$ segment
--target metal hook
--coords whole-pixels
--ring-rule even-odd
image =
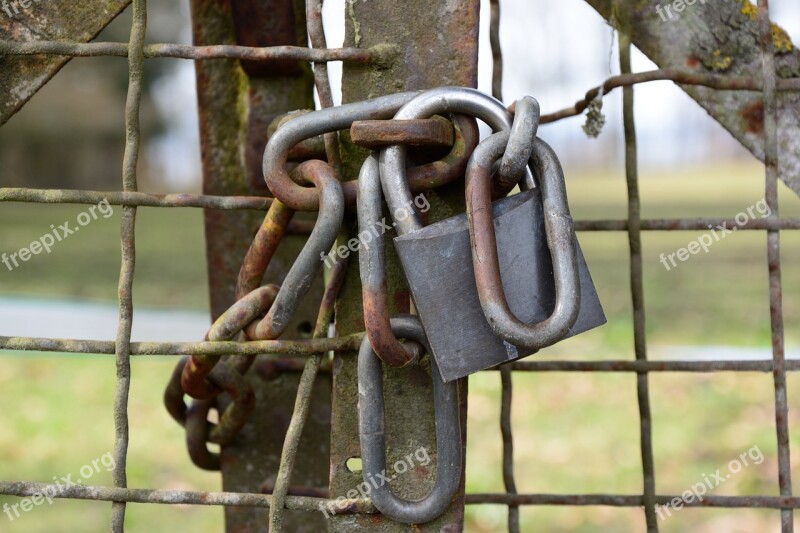
[[[395,496],[388,484],[377,487],[371,493],[372,502],[380,512],[393,520],[408,524],[419,524],[431,521],[442,514],[450,503],[460,483],[462,471],[461,442],[457,382],[445,383],[439,378],[439,372],[434,359],[430,357],[432,368],[437,454],[437,467],[435,485],[423,500],[409,501]],[[368,483],[379,475],[385,475],[386,467],[384,408],[382,366],[371,346],[369,339],[365,338],[361,346],[358,363],[359,425],[364,481]],[[392,330],[397,337],[411,339],[420,343],[429,350],[427,339],[419,319],[415,316],[403,315],[391,319]]]

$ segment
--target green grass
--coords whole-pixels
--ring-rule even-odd
[[[523,492],[636,494],[642,490],[636,378],[626,374],[545,373],[515,375],[513,414],[517,486]],[[114,366],[112,358],[8,353],[0,365],[0,425],[0,479],[46,481],[72,473],[113,449]],[[756,444],[763,453],[764,463],[749,466],[715,490],[714,494],[778,494],[772,380],[769,374],[723,373],[713,375],[653,374],[650,379],[657,491],[678,494]],[[765,235],[761,232],[737,232],[669,272],[659,264],[659,256],[685,246],[702,232],[654,232],[643,235],[643,257],[648,343],[661,346],[730,345],[769,348],[770,334]],[[136,306],[206,310],[208,304],[201,210],[139,209],[134,300]],[[174,360],[137,359],[133,362],[129,486],[218,491],[220,477],[194,469],[185,452],[183,431],[167,417],[160,400]],[[11,273],[0,264],[0,295],[25,295],[115,301],[119,268],[119,207],[112,218],[98,220],[55,247],[50,255],[38,255]],[[641,173],[642,217],[734,216],[763,198],[763,167],[749,162],[724,168],[678,170],[669,174]],[[627,236],[622,233],[580,233],[579,237],[610,322],[606,326],[550,348],[538,357],[594,359],[633,358]],[[502,491],[498,373],[489,372],[471,377],[467,483],[469,492]],[[523,531],[642,531],[645,522],[639,509],[542,507],[522,509]],[[0,515],[1,531],[107,531],[111,505],[88,502],[59,501],[37,508],[12,523]],[[624,177],[567,169],[574,218],[626,218]],[[0,204],[0,251],[14,252],[65,220],[73,220],[86,206],[42,206]],[[217,508],[131,505],[128,510],[127,531],[222,531],[222,512]],[[661,524],[661,531],[775,531],[779,514],[770,510],[682,510]],[[797,348],[800,322],[800,269],[800,237],[786,231],[782,234],[783,294],[787,347]],[[506,510],[498,506],[468,507],[468,531],[491,532],[504,527]],[[799,478],[800,437],[796,409],[790,413],[794,477]],[[800,217],[800,201],[781,186],[782,215]],[[789,376],[789,402],[798,402],[799,376]],[[111,484],[110,474],[101,471],[90,483]]]
[[[137,215],[136,236],[136,274],[133,300],[137,306],[207,310],[208,305],[202,209],[187,209],[140,208]],[[106,218],[100,217],[52,247],[51,253],[36,255],[10,272],[0,263],[0,295],[27,295],[116,301],[120,263],[120,207],[115,207],[113,216]],[[92,206],[76,205],[4,204],[0,206],[0,240],[3,252],[10,254],[31,243],[50,231],[50,225],[58,226],[67,221],[75,227],[77,216]]]

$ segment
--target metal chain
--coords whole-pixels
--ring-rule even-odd
[[[313,159],[301,163],[290,172],[280,169],[289,180],[272,188],[275,197],[242,263],[236,286],[236,302],[216,320],[205,337],[207,341],[232,341],[243,334],[247,340],[274,340],[282,334],[323,264],[320,258],[329,251],[342,225],[343,211],[346,205],[355,207],[358,182],[340,183],[332,167],[326,163]],[[190,457],[197,466],[204,469],[219,469],[219,456],[207,449],[207,442],[224,445],[232,441],[244,425],[253,409],[253,390],[243,377],[255,359],[251,356],[192,355],[179,362],[165,390],[164,403],[171,416],[186,429]],[[394,132],[412,147],[451,146],[449,153],[440,160],[414,167],[410,171],[413,190],[426,190],[449,183],[463,175],[468,161],[478,141],[477,123],[469,117],[455,116],[448,132],[431,135],[432,127],[427,124],[393,126]],[[279,117],[274,121],[269,146],[280,145],[288,148],[278,157],[283,161],[319,157],[326,152],[320,134],[337,131],[317,126],[326,123],[326,117],[317,112],[296,112]],[[291,224],[295,209],[290,207],[293,191],[299,191],[307,201],[301,208],[319,210],[319,216],[308,240],[282,285],[260,285],[267,267]],[[361,108],[371,110],[365,114],[358,109],[328,109],[347,115],[340,126],[348,129],[359,119],[376,117],[374,109],[381,109],[377,116],[391,116],[401,102],[416,94],[410,93],[368,103]],[[216,426],[208,421],[209,410],[217,408],[216,397],[225,392],[234,400],[220,416]],[[386,144],[386,127],[378,127],[362,136],[364,145],[376,146]],[[409,342],[410,358],[417,360],[421,348]],[[440,117],[436,121],[437,132],[443,131]],[[194,399],[188,406],[184,399],[185,393]],[[283,139],[290,133],[293,139],[284,143]]]
[[[522,178],[532,187],[533,181],[528,166],[539,117],[538,104],[531,98],[520,100],[514,121],[498,101],[469,89],[455,89],[456,106],[462,114],[401,120],[391,118],[409,102],[424,99],[427,93],[403,93],[323,110],[287,114],[275,120],[264,156],[265,179],[275,197],[242,263],[236,286],[236,302],[216,320],[206,335],[206,341],[230,341],[244,335],[247,340],[276,340],[284,331],[324,263],[320,260],[329,252],[342,226],[345,206],[357,207],[362,227],[380,224],[381,180],[377,152],[366,159],[359,182],[341,183],[332,165],[312,158],[287,171],[287,161],[331,154],[331,134],[350,127],[361,146],[384,150],[401,144],[407,148],[451,146],[444,159],[409,168],[405,173],[409,191],[418,192],[440,186],[464,176],[479,140],[475,116],[492,122],[495,129],[509,130],[494,137],[492,154],[503,157],[500,171],[492,181],[494,190],[504,194]],[[186,428],[188,453],[198,468],[219,469],[219,455],[208,449],[208,442],[220,445],[230,444],[246,423],[254,408],[254,392],[244,376],[255,359],[251,356],[194,355],[180,360],[166,389],[164,399],[167,410],[175,420]],[[394,367],[419,362],[423,349],[418,342],[400,343],[392,332],[385,294],[382,236],[378,235],[373,246],[364,246],[360,258],[364,289],[365,320],[367,333],[377,356]],[[298,210],[316,210],[318,217],[311,234],[282,285],[261,285],[270,262]],[[218,397],[225,392],[231,399],[216,425],[208,421],[209,411],[218,408]],[[282,468],[283,476],[278,497],[285,496],[290,469]],[[272,513],[271,522],[277,527],[281,522],[280,511]],[[479,222],[478,233],[484,232],[489,221]],[[475,107],[458,103],[462,101],[483,102]],[[318,362],[307,368],[309,376],[314,375]],[[284,459],[284,467],[293,462],[292,453]],[[194,399],[189,406],[185,403],[184,394]],[[302,429],[302,415],[297,424]]]

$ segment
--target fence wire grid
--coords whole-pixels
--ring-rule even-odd
[[[631,73],[631,42],[625,34],[619,34],[621,76],[611,78],[603,85],[603,93],[622,86],[628,216],[626,220],[576,220],[575,231],[628,233],[635,360],[574,361],[534,360],[515,362],[499,368],[502,383],[501,412],[504,493],[466,495],[466,505],[502,505],[508,507],[508,531],[519,532],[519,506],[603,506],[643,508],[648,531],[659,531],[655,504],[665,505],[680,495],[656,494],[648,378],[650,372],[772,372],[777,439],[779,496],[733,496],[705,495],[702,501],[683,502],[685,507],[756,508],[780,510],[782,533],[793,532],[793,511],[800,507],[800,497],[792,496],[786,373],[800,370],[800,360],[785,360],[780,250],[780,230],[800,230],[800,218],[780,218],[778,206],[777,90],[800,90],[800,79],[776,79],[768,0],[758,0],[758,17],[764,82],[713,75],[695,75],[669,70]],[[706,230],[710,225],[735,224],[732,218],[642,219],[640,215],[633,85],[654,80],[668,80],[726,90],[763,91],[765,147],[765,198],[772,214],[760,220],[752,219],[737,229],[766,232],[772,348],[772,360],[650,361],[647,355],[641,238],[642,231]],[[327,49],[320,19],[309,17],[310,48],[288,46],[257,48],[231,45],[193,46],[170,44],[144,44],[147,21],[146,0],[132,0],[133,18],[129,43],[75,43],[56,41],[13,42],[0,40],[0,55],[113,56],[128,57],[129,77],[125,116],[126,135],[121,192],[101,192],[77,190],[0,189],[0,202],[95,204],[102,200],[123,207],[121,226],[121,269],[119,279],[119,318],[115,342],[22,337],[0,337],[0,350],[98,354],[115,354],[116,366],[114,486],[62,486],[22,481],[0,481],[0,495],[26,497],[50,491],[58,498],[112,502],[112,531],[123,532],[126,503],[244,506],[317,512],[322,505],[339,505],[338,500],[300,496],[127,488],[128,406],[132,356],[233,355],[284,354],[312,356],[327,351],[357,351],[363,335],[295,341],[211,342],[130,342],[133,313],[132,297],[135,257],[134,233],[137,207],[198,208],[230,210],[268,210],[269,198],[179,194],[157,195],[138,192],[136,167],[140,148],[139,109],[145,58],[178,58],[198,61],[223,58],[265,62],[290,59],[326,65],[330,60],[368,63],[377,60],[378,50],[350,48]],[[511,428],[512,372],[595,372],[636,373],[643,486],[642,494],[518,494],[514,478],[513,435]],[[501,100],[502,60],[499,43],[500,0],[491,0],[490,40],[494,59],[493,94]],[[315,82],[324,108],[333,105],[326,68],[315,68]],[[582,113],[600,89],[595,89],[573,107],[541,118],[543,123]],[[352,500],[340,514],[377,512],[368,499]],[[300,383],[297,405],[307,405],[312,389]],[[290,475],[293,457],[282,459],[280,476]],[[325,139],[329,156],[331,151],[333,139]]]

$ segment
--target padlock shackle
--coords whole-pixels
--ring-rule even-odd
[[[544,321],[534,324],[527,324],[519,320],[510,310],[501,279],[490,193],[493,164],[505,153],[510,133],[501,132],[492,135],[480,143],[474,152],[467,169],[466,184],[466,197],[474,271],[481,307],[493,331],[509,343],[534,351],[557,342],[565,337],[577,319],[580,307],[580,280],[573,224],[568,205],[563,172],[557,157],[549,145],[537,138],[534,143],[531,161],[541,189],[546,236],[552,262],[555,284],[556,302],[552,314]]]
[[[362,164],[358,182],[358,205],[357,210],[359,226],[359,262],[362,292],[365,328],[373,349],[383,362],[393,367],[402,367],[415,362],[421,357],[421,347],[417,343],[403,344],[398,341],[391,329],[384,250],[385,248],[382,232],[382,195],[377,154],[373,152]]]
[[[382,483],[371,491],[370,497],[376,508],[388,518],[406,524],[420,524],[428,522],[440,516],[451,502],[460,484],[462,472],[462,447],[457,382],[443,383],[434,358],[430,356],[434,401],[437,463],[435,484],[428,495],[421,500],[409,501],[398,497],[393,493],[389,484]],[[358,363],[358,405],[360,442],[364,481],[370,488],[376,485],[373,481],[389,475],[387,470],[382,365],[372,348],[369,339],[365,337],[360,348]],[[420,321],[416,316],[405,315],[392,318],[391,325],[395,335],[419,342],[429,350],[428,342]]]
[[[494,131],[510,130],[512,124],[512,115],[499,100],[471,88],[455,87],[440,87],[423,92],[401,107],[394,117],[396,119],[411,119],[428,118],[437,114],[455,113],[473,116],[488,124]],[[404,235],[422,228],[422,223],[415,209],[411,191],[408,184],[406,165],[406,157],[407,147],[400,145],[383,148],[380,155],[381,180],[385,197],[396,223],[396,227],[399,235]],[[525,182],[531,187],[535,186],[531,171],[526,167]],[[396,213],[403,213],[403,218],[399,217]]]

